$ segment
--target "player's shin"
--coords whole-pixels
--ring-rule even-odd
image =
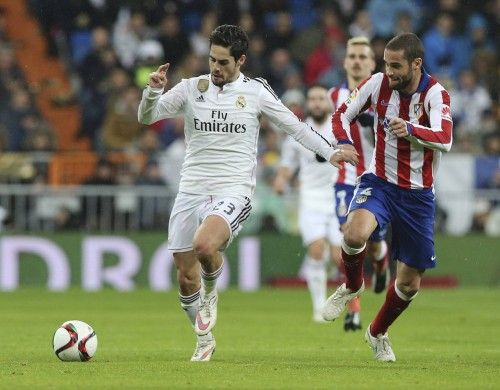
[[[190,322],[194,327],[196,316],[200,303],[200,295],[201,289],[192,294],[187,296],[179,294],[179,298],[182,309],[184,310]]]
[[[214,271],[209,273],[205,272],[203,268],[202,267],[201,274],[201,278],[202,284],[203,294],[207,295],[214,291],[216,288],[217,281],[219,277],[222,273],[224,262],[223,257],[222,260],[220,264],[220,267]]]
[[[324,259],[318,260],[314,259],[309,256],[306,256],[305,271],[305,275],[309,291],[310,291],[313,307],[313,316],[322,319],[320,313],[326,301],[327,285],[327,279],[326,262]]]
[[[397,286],[397,279],[388,289],[385,301],[383,305],[377,314],[375,319],[370,326],[371,335],[375,336],[386,333],[388,328],[409,305],[417,294],[416,293],[409,297],[399,290]]]
[[[359,290],[363,282],[363,264],[364,258],[366,254],[366,244],[359,248],[350,248],[343,240],[342,245],[342,257],[346,278],[346,286],[349,290],[353,292]]]

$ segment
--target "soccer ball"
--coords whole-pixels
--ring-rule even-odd
[[[92,327],[88,324],[82,321],[76,320],[71,320],[63,323],[55,332],[53,338],[53,349],[57,357],[63,361],[87,361],[91,359],[96,352],[98,342],[96,334]]]

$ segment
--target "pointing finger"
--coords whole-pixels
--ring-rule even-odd
[[[160,65],[157,70],[157,72],[162,72],[166,73],[168,71],[170,64],[171,63],[165,63],[167,64]]]

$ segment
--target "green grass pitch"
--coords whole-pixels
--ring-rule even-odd
[[[203,388],[216,389],[409,389],[465,389],[500,388],[500,318],[499,289],[463,288],[452,290],[424,289],[389,331],[397,361],[392,364],[376,362],[363,339],[363,332],[344,333],[341,320],[327,324],[314,324],[311,319],[309,296],[306,290],[263,289],[255,293],[228,290],[220,294],[218,323],[215,329],[217,349],[212,361],[207,363],[189,363],[195,342],[194,334],[179,305],[176,292],[160,293],[143,290],[127,293],[109,291],[90,293],[74,290],[64,293],[50,293],[40,289],[23,289],[16,292],[0,294],[1,319],[0,324],[0,389],[112,389],[116,388],[151,389]],[[59,324],[69,319],[79,319],[90,323],[97,332],[99,345],[96,356],[88,363],[58,361],[51,348],[52,334]],[[383,300],[383,296],[366,291],[363,296],[363,320],[365,327]]]

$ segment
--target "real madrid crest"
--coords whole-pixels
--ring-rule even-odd
[[[246,105],[246,101],[244,97],[244,96],[239,95],[236,101],[236,107],[240,108],[244,108]]]
[[[203,93],[203,92],[207,91],[207,90],[209,86],[209,81],[206,79],[200,79],[199,81],[198,79],[197,88],[198,90]]]

